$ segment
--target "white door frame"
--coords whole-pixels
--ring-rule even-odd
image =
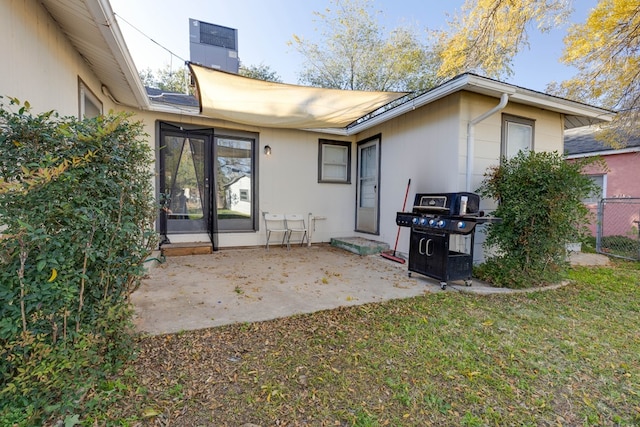
[[[357,143],[357,176],[356,199],[356,231],[366,233],[378,235],[379,231],[380,178],[381,140],[380,134]]]

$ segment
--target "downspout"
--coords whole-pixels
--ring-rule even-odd
[[[505,108],[508,102],[509,94],[503,92],[499,104],[494,107],[490,110],[475,118],[470,121],[467,126],[467,151],[466,174],[466,191],[471,193],[471,178],[473,170],[475,140],[474,133],[474,129],[476,124],[486,119],[492,115]]]

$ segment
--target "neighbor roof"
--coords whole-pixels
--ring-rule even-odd
[[[565,131],[564,142],[565,154],[570,158],[599,155],[616,154],[627,152],[633,152],[640,151],[640,138],[636,138],[626,141],[622,147],[613,147],[596,138],[599,127],[582,127]]]

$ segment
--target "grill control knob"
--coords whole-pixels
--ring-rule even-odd
[[[424,225],[423,226],[427,224],[427,219],[425,218],[421,218],[420,221],[420,225]]]
[[[459,221],[457,224],[457,226],[459,229],[463,229],[466,228],[467,223],[463,221]]]
[[[436,220],[434,219],[430,219],[429,222],[429,226],[434,227],[436,226]]]
[[[415,217],[413,218],[412,219],[412,223],[415,225],[417,225],[419,221],[419,219]]]
[[[437,222],[437,226],[440,228],[444,228],[446,224],[445,220],[440,220]]]

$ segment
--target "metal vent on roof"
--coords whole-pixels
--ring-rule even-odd
[[[238,35],[236,29],[230,28],[193,19],[189,19],[190,27],[189,35],[190,39],[190,61],[211,68],[220,69],[229,72],[237,74],[239,70],[238,45]]]
[[[230,28],[204,22],[200,22],[200,43],[221,47],[232,50],[236,50],[236,30]]]

